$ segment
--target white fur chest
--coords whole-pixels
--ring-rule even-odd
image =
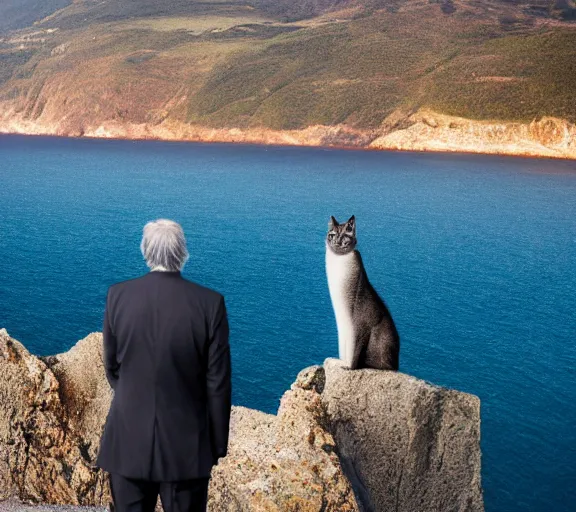
[[[354,282],[356,278],[356,264],[353,253],[342,255],[337,255],[327,247],[326,250],[326,268],[329,291],[336,319],[338,334],[339,358],[349,365],[351,365],[354,349],[355,338],[354,333],[354,327],[351,316],[352,298],[350,294],[351,289],[355,289]]]

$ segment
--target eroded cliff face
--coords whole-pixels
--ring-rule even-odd
[[[564,120],[551,117],[545,117],[530,123],[508,122],[473,121],[468,119],[440,114],[427,110],[421,110],[414,113],[405,115],[398,113],[391,116],[384,124],[384,133],[369,143],[369,148],[426,151],[445,151],[553,157],[564,158],[576,158],[576,126]]]
[[[316,125],[294,130],[276,130],[265,128],[211,128],[190,124],[174,119],[165,119],[156,123],[148,122],[137,123],[112,120],[87,120],[43,114],[34,119],[12,110],[8,106],[0,110],[0,133],[145,140],[245,143],[333,147],[384,150],[460,152],[574,159],[576,155],[576,125],[558,118],[546,117],[528,123],[479,121],[441,114],[425,109],[412,112],[397,111],[390,115],[378,129],[368,131],[356,129],[343,124],[334,126]]]

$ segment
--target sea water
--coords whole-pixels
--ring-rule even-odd
[[[324,239],[330,214],[342,221],[356,215],[359,245],[370,280],[389,306],[401,336],[401,371],[443,385],[478,395],[481,399],[483,484],[487,511],[576,511],[576,162],[473,155],[348,151],[332,149],[92,140],[0,136],[0,325],[34,353],[43,355],[62,352],[92,331],[101,331],[107,286],[147,272],[138,247],[145,222],[165,216],[183,224],[191,257],[182,275],[224,293],[229,313],[233,364],[233,403],[275,413],[280,398],[300,369],[337,355],[337,334],[325,276]]]

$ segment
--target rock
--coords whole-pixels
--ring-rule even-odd
[[[241,407],[233,408],[229,454],[213,470],[210,492],[209,510],[214,511],[330,511],[337,512],[358,511],[352,488],[342,471],[333,438],[327,430],[326,413],[319,394],[312,383],[321,381],[324,373],[322,367],[313,367],[302,371],[291,390],[287,391],[282,398],[277,417]]]
[[[439,127],[439,123],[438,122],[434,117],[427,116],[423,116],[422,118],[422,122],[428,126],[432,128],[437,128]]]
[[[402,373],[367,369],[351,371],[346,369],[338,359],[327,359],[324,364],[326,376],[322,400],[326,406],[332,432],[336,441],[342,464],[354,487],[362,510],[369,511],[425,512],[430,511],[484,511],[480,477],[481,460],[480,443],[480,401],[476,396],[435,386]]]
[[[395,111],[382,123],[377,136],[369,143],[369,148],[420,151],[450,151],[495,154],[504,154],[530,156],[541,156],[563,158],[576,158],[576,125],[563,119],[547,117],[532,122],[475,120],[443,114],[423,108],[416,111]]]
[[[574,139],[571,129],[571,125],[566,120],[552,117],[544,117],[537,121],[535,120],[530,123],[529,128],[530,136],[536,141],[545,146],[568,148]]]
[[[55,47],[51,50],[50,55],[53,57],[62,55],[66,53],[69,49],[71,45],[71,41],[67,41],[67,42],[61,44]]]
[[[325,385],[325,373],[323,368],[319,366],[311,366],[300,371],[295,381],[291,386],[292,391],[299,388],[306,390],[314,390],[319,393],[322,393]]]
[[[63,409],[63,413],[67,429],[81,441],[81,448],[85,453],[85,458],[92,463],[96,458],[103,426],[113,395],[105,375],[102,356],[102,340],[101,333],[91,333],[85,338],[81,340],[67,352],[53,356],[42,358],[59,382],[59,394]]]
[[[61,384],[47,364],[39,358],[32,355],[17,341],[9,337],[4,331],[0,336],[0,499],[15,496],[25,501],[79,505],[101,504],[107,502],[107,488],[104,475],[94,467],[86,446],[86,440],[70,419],[72,411],[67,410],[67,385],[64,379]],[[79,387],[90,386],[90,366],[97,364],[97,360],[85,361],[85,372]],[[92,342],[96,343],[98,336],[92,336]]]
[[[347,371],[338,360],[327,359],[323,367],[315,366],[303,370],[282,398],[277,416],[241,407],[233,407],[229,453],[214,467],[209,492],[210,512],[278,511],[323,512],[386,511],[483,511],[480,481],[479,400],[474,396],[433,386],[405,374],[372,370]],[[107,476],[93,465],[112,395],[102,365],[102,334],[93,332],[65,353],[46,357],[33,356],[4,330],[0,330],[0,500],[17,499],[0,502],[0,510],[29,510],[32,504],[108,506],[110,499]]]
[[[26,503],[49,504],[105,506],[111,501],[106,474],[93,466],[112,394],[105,377],[102,361],[102,335],[95,332],[81,340],[68,352],[49,357],[35,357],[2,329],[0,333],[0,501],[12,497],[18,499],[0,503],[6,510],[24,510],[18,500]],[[210,512],[233,511],[358,511],[353,490],[341,467],[333,438],[327,429],[326,413],[319,394],[323,380],[323,368],[313,367],[303,371],[289,391],[283,396],[277,416],[241,407],[233,407],[229,453],[214,469],[209,492],[209,508]]]
[[[415,109],[407,107],[409,108],[399,108],[391,112],[382,122],[380,126],[380,136],[396,131],[405,129],[411,126],[415,123],[413,116]]]

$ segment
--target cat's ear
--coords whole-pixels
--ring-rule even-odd
[[[353,214],[350,219],[346,222],[347,226],[347,229],[354,231],[356,227],[355,221],[355,217]]]
[[[336,219],[335,219],[332,215],[328,224],[329,229],[333,229],[338,226],[339,226],[339,224]]]

